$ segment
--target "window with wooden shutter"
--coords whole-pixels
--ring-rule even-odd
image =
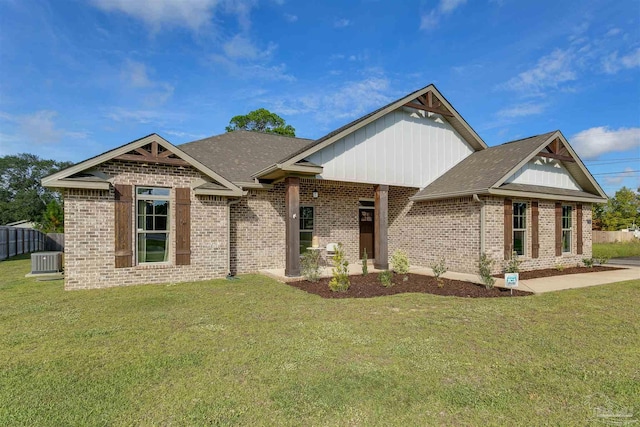
[[[538,201],[532,201],[531,204],[532,231],[531,246],[531,258],[539,258],[539,210]]]
[[[576,228],[577,239],[576,250],[578,255],[583,254],[583,237],[582,226],[583,228],[582,222],[583,218],[582,217],[582,205],[577,203],[576,210],[576,223],[577,221]]]
[[[132,189],[132,185],[115,184],[115,210],[114,214],[115,222],[115,268],[131,267],[133,264],[132,235],[132,208],[133,204]]]
[[[556,202],[555,205],[555,256],[562,256],[562,205],[560,202]]]
[[[190,188],[176,188],[176,265],[190,265],[190,236],[191,232],[190,223]]]
[[[504,259],[506,260],[511,259],[512,249],[512,240],[513,236],[512,229],[512,210],[513,208],[511,199],[505,199],[504,202]]]

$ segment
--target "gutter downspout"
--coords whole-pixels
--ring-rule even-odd
[[[480,222],[479,226],[480,230],[480,255],[486,252],[485,251],[485,201],[479,198],[477,194],[473,194],[473,200],[481,204],[480,211],[480,218],[479,222]]]
[[[231,205],[236,204],[240,202],[241,198],[231,200],[227,200],[227,206],[226,204],[227,210],[227,267],[228,273],[226,277],[229,281],[235,278],[231,271]]]

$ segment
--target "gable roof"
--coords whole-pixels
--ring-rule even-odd
[[[295,151],[283,157],[278,161],[254,174],[253,177],[260,177],[264,171],[271,171],[275,165],[280,164],[286,168],[302,160],[312,154],[365,126],[381,117],[430,92],[439,100],[444,108],[441,113],[450,113],[450,117],[443,116],[443,119],[447,121],[475,150],[482,150],[488,147],[480,137],[444,97],[433,84],[431,84],[421,89],[415,91],[392,102],[339,128]]]
[[[599,202],[606,200],[607,196],[588,171],[577,155],[570,146],[560,131],[554,131],[548,133],[513,141],[473,153],[434,181],[429,185],[410,198],[414,201],[432,200],[481,194],[509,195],[517,193],[536,193],[537,197],[546,198],[557,198],[561,196],[568,200],[572,199]],[[565,168],[576,180],[585,191],[567,190],[551,187],[509,183],[505,183],[516,171],[537,155],[556,138],[560,139],[575,163],[564,163]]]
[[[179,148],[231,181],[237,183],[253,181],[252,174],[273,164],[283,157],[309,144],[312,140],[302,138],[290,137],[275,134],[238,130],[179,145]]]
[[[236,196],[242,195],[242,190],[227,179],[200,162],[193,157],[154,133],[133,141],[69,167],[42,179],[42,186],[53,188],[76,188],[99,189],[109,189],[110,183],[106,177],[95,175],[90,175],[83,173],[100,164],[146,146],[155,143],[184,161],[210,178],[218,182],[223,188],[220,193]]]

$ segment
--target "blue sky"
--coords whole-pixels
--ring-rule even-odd
[[[474,0],[391,1],[181,0],[39,0],[0,0],[0,155],[28,152],[60,160],[80,161],[155,131],[176,145],[223,132],[231,117],[263,106],[279,114],[296,128],[298,136],[315,138],[414,90],[433,82],[489,146],[560,128],[609,195],[624,185],[634,188],[640,186],[640,157],[640,3],[636,1],[578,1]]]

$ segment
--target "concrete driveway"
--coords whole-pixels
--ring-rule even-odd
[[[635,257],[615,258],[609,259],[608,264],[624,266],[631,266],[640,267],[640,255]]]
[[[630,267],[612,271],[583,273],[578,274],[564,275],[519,281],[518,289],[524,290],[536,293],[542,293],[561,290],[593,286],[631,280],[640,280],[640,267]]]

